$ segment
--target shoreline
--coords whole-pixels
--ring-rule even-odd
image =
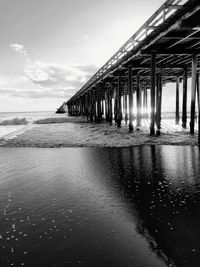
[[[66,147],[127,147],[143,145],[183,145],[198,146],[198,135],[196,130],[195,135],[190,134],[189,129],[183,129],[181,126],[173,125],[171,120],[163,120],[161,134],[159,137],[153,137],[149,135],[149,123],[146,119],[138,131],[134,126],[134,131],[130,133],[127,125],[124,124],[119,128],[115,125],[110,126],[108,122],[104,121],[98,124],[87,122],[85,117],[68,117],[63,120],[60,118],[52,120],[50,117],[47,121],[40,121],[32,127],[24,132],[19,134],[13,133],[0,139],[0,147],[36,147],[43,148]]]

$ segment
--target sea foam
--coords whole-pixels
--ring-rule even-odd
[[[27,122],[26,118],[12,118],[14,119],[10,119],[4,120],[0,122],[0,126],[13,125],[24,125],[28,124],[28,120]]]

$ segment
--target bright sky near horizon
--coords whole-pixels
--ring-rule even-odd
[[[55,110],[65,101],[84,85],[87,80],[113,55],[127,39],[131,37],[142,24],[163,4],[164,0],[136,0],[38,0],[0,0],[0,112],[16,111]]]

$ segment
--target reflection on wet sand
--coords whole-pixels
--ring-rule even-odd
[[[124,149],[122,153],[119,149],[115,151],[115,157],[118,153],[118,164],[117,169],[113,158],[113,169],[119,179],[120,191],[124,193],[124,197],[129,203],[130,208],[137,211],[138,230],[147,238],[153,250],[157,251],[157,253],[165,258],[168,263],[178,266],[199,266],[200,262],[200,230],[199,226],[200,216],[200,185],[199,176],[200,172],[199,159],[199,151],[197,147],[193,147],[187,146],[183,147],[165,146],[147,146],[143,147]]]
[[[164,266],[199,266],[200,260],[200,230],[199,226],[200,216],[200,185],[199,176],[200,172],[198,147],[182,146],[141,146],[130,148],[79,148],[55,149],[3,148],[0,157],[0,163],[2,167],[0,171],[0,218],[1,222],[0,237],[0,266],[100,266],[106,267],[115,266],[159,267]]]

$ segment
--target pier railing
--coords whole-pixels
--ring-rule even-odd
[[[72,100],[79,95],[97,82],[103,77],[107,76],[113,67],[118,65],[121,61],[128,53],[133,52],[134,54],[134,50],[136,50],[139,44],[155,30],[171,16],[178,10],[186,3],[190,0],[167,0],[138,30],[116,53],[101,67],[83,87],[69,100]]]

